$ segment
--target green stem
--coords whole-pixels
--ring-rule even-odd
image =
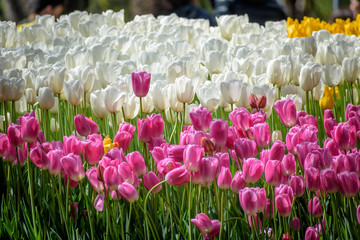
[[[174,235],[173,220],[172,215],[172,211],[170,211],[170,219],[171,225],[170,223],[171,233],[171,239],[173,239]],[[168,185],[167,184],[165,185],[166,189],[166,194],[168,205],[170,202],[170,198]]]
[[[189,188],[188,205],[188,213],[189,229],[189,239],[191,240],[192,238],[191,216],[191,209],[192,193],[192,173],[190,176]],[[185,112],[185,109],[184,110]]]
[[[4,110],[5,124],[4,132],[7,132],[8,124],[9,126],[7,115],[8,115],[7,112],[8,114],[7,105],[7,101],[4,101]]]
[[[143,118],[142,115],[142,98],[140,97],[139,96],[140,100],[140,118],[142,119]]]
[[[224,199],[223,201],[224,195],[224,190],[221,190],[221,199],[220,212],[221,216],[220,217],[221,225],[220,230],[219,239],[224,239],[222,238],[223,230],[223,220],[224,214],[223,209]]]
[[[27,160],[28,166],[28,176],[29,180],[30,198],[31,204],[32,220],[34,232],[35,238],[37,238],[37,234],[35,216],[34,198],[34,194],[33,185],[34,184],[33,177],[33,172],[32,163],[29,158],[29,150],[27,150],[27,154],[28,158]]]
[[[180,131],[182,131],[183,127],[185,123],[185,118],[186,114],[185,116],[186,112],[186,103],[183,103],[183,115],[181,127]]]
[[[12,113],[11,114],[12,118],[12,122],[15,123],[16,121],[16,116],[15,105],[15,101],[12,101]]]

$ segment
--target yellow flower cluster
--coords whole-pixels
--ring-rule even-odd
[[[116,143],[112,143],[112,139],[108,136],[106,136],[103,141],[104,151],[105,154],[111,149],[118,146],[118,144]]]
[[[349,19],[345,20],[341,19],[336,19],[334,23],[331,24],[327,22],[317,19],[310,17],[305,17],[300,23],[298,19],[287,18],[287,32],[289,38],[302,37],[306,37],[311,36],[313,31],[327,30],[331,33],[342,33],[346,35],[353,35],[360,36],[360,16],[359,14],[354,22]]]
[[[332,109],[333,108],[335,104],[334,97],[334,91],[332,87],[329,87],[325,85],[324,89],[324,93],[322,97],[319,101],[320,108],[324,110],[328,109]],[[335,90],[336,99],[339,99],[339,90],[337,86],[336,85]]]

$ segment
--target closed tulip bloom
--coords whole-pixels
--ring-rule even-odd
[[[256,193],[254,188],[249,188],[247,187],[239,191],[239,199],[241,206],[245,213],[249,215],[253,215],[258,212],[258,208],[259,200],[258,194]]]
[[[227,140],[228,130],[228,124],[225,120],[221,119],[215,119],[211,122],[210,127],[210,136],[215,139],[216,145],[219,147],[221,147],[225,145]]]
[[[193,101],[196,90],[198,83],[199,79],[197,78],[195,78],[191,79],[184,75],[181,76],[175,79],[176,92],[177,96],[177,100],[182,103],[189,103]]]
[[[214,219],[212,220],[211,221],[212,225],[212,229],[209,234],[210,235],[212,239],[214,239],[220,234],[221,226],[221,222],[219,220],[215,219]]]
[[[105,194],[98,194],[94,201],[94,208],[98,211],[103,211],[104,204],[105,200]]]
[[[332,137],[331,133],[334,128],[338,124],[335,118],[333,117],[328,117],[326,118],[324,113],[324,128],[326,133],[328,137]],[[326,111],[325,109],[325,113],[327,111],[332,111],[328,109]]]
[[[324,169],[326,170],[322,170],[320,174],[320,180],[322,189],[326,191],[328,193],[336,193],[339,189],[338,181],[336,173],[333,169]]]
[[[57,150],[52,150],[47,153],[47,157],[48,157],[50,161],[50,165],[48,171],[49,169],[50,174],[55,175],[59,175],[61,171],[62,170],[61,165],[60,159],[64,156],[65,156],[64,152],[61,150],[55,149]]]
[[[87,141],[83,141],[82,145],[83,151],[83,155],[88,164],[93,165],[94,165],[99,162],[99,161],[102,157],[104,154],[104,149],[103,142],[98,140],[94,141],[86,140]]]
[[[36,117],[23,117],[21,120],[21,136],[24,142],[35,142],[37,139],[38,135],[40,131],[40,126],[39,122]]]
[[[23,140],[21,136],[21,126],[13,123],[10,123],[7,130],[7,134],[10,144],[14,147],[18,147],[22,145],[23,144]]]
[[[231,182],[232,182],[232,178],[231,174],[230,169],[225,167],[221,167],[221,169],[220,173],[218,177],[217,184],[220,189],[226,189],[230,188]]]
[[[124,182],[118,186],[118,193],[128,202],[132,203],[138,200],[139,199],[139,195],[135,187],[132,185],[126,182]]]
[[[147,172],[147,170],[143,156],[137,151],[135,151],[130,153],[126,156],[126,158],[127,162],[133,171],[137,176],[141,176]]]
[[[105,103],[105,90],[97,90],[93,92],[92,92],[90,96],[90,99],[91,109],[95,117],[103,119],[104,118],[109,114],[109,112],[106,108]]]
[[[335,126],[333,131],[332,132],[332,137],[338,145],[341,150],[349,150],[355,147],[356,145],[356,130],[354,126],[344,123],[340,123],[336,126]]]
[[[164,122],[160,114],[153,114],[150,116],[148,116],[144,119],[138,119],[138,137],[140,141],[145,142],[149,142],[152,136],[153,137],[161,137],[164,129]]]
[[[33,106],[37,101],[36,93],[34,89],[32,88],[27,88],[25,91],[25,97],[26,101],[28,104]]]
[[[311,168],[305,169],[305,174],[304,174],[306,186],[308,190],[313,191],[317,191],[320,187],[320,174],[319,170],[313,167],[309,167]]]
[[[104,186],[103,182],[98,179],[97,170],[97,168],[93,166],[86,172],[86,175],[91,185],[94,189],[95,190],[100,194],[104,192]]]
[[[243,164],[243,175],[245,182],[250,183],[254,183],[258,181],[261,177],[264,170],[264,166],[262,162],[255,158],[250,158],[246,160],[245,160]]]
[[[213,225],[210,219],[207,215],[203,213],[200,213],[196,215],[195,219],[191,219],[191,221],[199,230],[202,234],[208,233],[212,230],[213,226]]]
[[[74,153],[75,155],[79,155],[81,152],[82,147],[82,143],[78,137],[74,136],[69,136],[71,137],[64,136],[63,139],[64,144],[64,148],[65,154]]]
[[[74,122],[75,128],[78,134],[85,137],[91,134],[91,130],[89,124],[87,124],[87,122],[84,116],[85,115],[79,114],[75,116],[74,117]]]
[[[188,171],[185,166],[181,166],[181,167],[176,168],[168,172],[165,177],[166,182],[170,185],[175,186],[183,185],[189,182],[190,180],[191,172]]]
[[[42,109],[49,110],[55,105],[55,100],[54,95],[52,91],[49,87],[43,87],[39,89],[38,99],[39,103],[39,104]]]
[[[118,173],[119,173],[121,178],[121,182],[127,182],[131,184],[135,183],[134,182],[134,174],[130,166],[125,162],[121,162],[118,166]]]
[[[309,62],[301,68],[299,79],[300,87],[305,91],[310,91],[319,84],[320,80],[322,76],[322,66],[319,64],[311,62]]]
[[[308,209],[309,215],[310,213],[312,217],[317,218],[321,217],[323,213],[323,210],[319,199],[316,195],[315,197],[311,199],[308,203]]]
[[[354,172],[358,174],[359,176],[359,159],[360,161],[358,153],[351,153],[353,154],[349,154],[345,155],[344,162],[344,167],[345,171]]]
[[[200,171],[203,181],[207,184],[205,185],[210,186],[211,184],[215,179],[219,172],[220,168],[220,164],[219,159],[215,157],[207,156],[208,157],[203,157],[200,161]]]
[[[117,144],[116,146],[124,151],[126,151],[128,148],[133,137],[129,132],[123,131],[118,131],[115,136],[113,141]]]
[[[238,131],[246,131],[249,129],[250,125],[250,114],[248,110],[242,107],[243,108],[237,108],[232,111],[229,115],[230,120]]]
[[[146,73],[148,72],[139,71],[135,71],[137,72],[132,72],[131,76],[132,82],[132,87],[134,92],[137,97],[144,97],[148,94],[150,86],[151,74]]]
[[[232,191],[236,194],[238,194],[241,189],[245,188],[245,183],[242,172],[238,171],[237,171],[234,176],[231,182],[231,184],[230,186]]]
[[[299,144],[297,144],[295,153],[296,151],[297,153],[299,162],[302,168],[304,168],[304,163],[306,158],[308,154],[309,153],[316,149],[318,149],[320,148],[318,144],[317,143],[307,142],[303,142]]]
[[[271,147],[270,152],[269,159],[273,160],[277,160],[281,161],[283,158],[285,154],[286,146],[284,142],[277,140],[276,140]]]
[[[291,215],[292,209],[292,202],[289,195],[285,194],[280,194],[275,197],[275,201],[276,207],[278,211],[280,216],[285,217],[287,217]]]
[[[183,153],[183,158],[184,164],[189,171],[194,172],[198,172],[200,168],[200,161],[204,154],[204,149],[202,148],[198,145],[187,145]]]
[[[46,154],[42,149],[42,148],[38,146],[38,147],[33,148],[30,152],[29,156],[33,163],[39,168],[43,170],[44,170],[48,169],[50,165],[50,161]]]
[[[149,191],[156,185],[161,182],[154,172],[150,171],[150,172],[144,175],[143,177],[143,181],[145,188]],[[162,187],[162,185],[159,185],[150,193],[155,194],[161,191]]]
[[[164,111],[169,108],[169,100],[167,86],[167,81],[161,81],[159,80],[152,84],[151,91],[150,90],[154,104],[155,109],[159,112]]]
[[[310,167],[314,167],[319,169],[320,170],[328,168],[331,166],[332,158],[331,154],[329,150],[325,148],[319,148],[321,149],[316,149],[307,154],[304,164],[304,169],[306,169]]]
[[[72,80],[70,81],[65,81],[64,84],[64,94],[66,99],[71,105],[75,106],[79,105],[82,101],[84,97],[84,86],[82,82],[78,80]]]
[[[10,143],[8,138],[6,134],[0,133],[0,157],[2,157],[6,156],[9,151],[10,147]]]
[[[237,138],[239,139],[235,140],[235,145],[234,143],[236,155],[242,160],[253,157],[256,155],[257,155],[257,150],[255,141],[247,139],[248,138]]]
[[[108,85],[105,89],[105,99],[104,97],[105,105],[106,109],[111,113],[116,113],[120,111],[122,109],[121,108],[126,100],[127,96],[126,92],[118,90],[116,87]]]
[[[48,77],[50,84],[50,86],[54,94],[60,94],[63,92],[64,88],[64,81],[67,71],[68,70],[64,67],[52,67],[52,69],[51,69]]]
[[[69,154],[61,158],[60,161],[65,174],[67,176],[72,180],[75,181],[79,181],[85,177],[85,172],[83,166],[82,160],[80,156],[72,153]]]
[[[107,166],[109,167],[106,167],[103,173],[103,177],[105,185],[111,190],[116,190],[119,184],[121,184],[121,177],[118,171],[117,167],[111,166]]]
[[[170,172],[170,171],[175,169],[181,166],[183,166],[178,162],[177,162],[171,158],[166,158],[164,159],[159,161],[157,165],[157,169],[161,178],[165,177],[166,174]],[[186,168],[185,165],[184,167]]]
[[[312,227],[308,227],[306,230],[305,235],[305,240],[319,240],[319,235],[316,229],[317,228]]]
[[[339,85],[342,75],[342,70],[340,65],[328,63],[323,66],[322,79],[324,82],[324,84],[330,87],[334,87],[338,85]]]
[[[304,180],[303,176],[299,175],[291,175],[289,181],[289,186],[292,188],[294,196],[299,197],[300,197],[304,194],[305,190],[305,187]]]
[[[270,145],[271,137],[270,128],[268,124],[269,123],[257,123],[259,124],[255,124],[252,128],[251,126],[250,131],[256,143],[258,148],[265,148],[269,146]]]
[[[295,217],[291,220],[290,225],[290,229],[294,230],[295,231],[300,231],[301,226],[300,221],[298,217]]]
[[[290,152],[289,154],[284,156],[281,162],[282,174],[285,176],[290,176],[295,173],[296,167],[296,161],[294,155],[293,156]]]
[[[190,118],[193,126],[195,130],[205,132],[209,129],[210,123],[212,119],[212,113],[204,107],[203,106],[199,106],[201,107],[195,108],[190,112]]]
[[[296,122],[296,108],[293,100],[289,98],[286,99],[277,101],[274,105],[274,108],[277,113],[279,117],[281,122],[287,127],[291,127],[295,126]]]
[[[338,177],[338,181],[340,188],[342,194],[346,197],[353,197],[357,195],[359,188],[359,180],[355,172],[346,172],[348,171],[340,173],[336,176]]]
[[[24,93],[25,89],[25,80],[21,78],[14,77],[10,77],[12,78],[8,79],[9,83],[9,87],[3,86],[0,82],[0,86],[3,87],[3,91],[7,91],[10,94],[8,99],[6,100],[12,101],[16,101],[20,100]],[[1,100],[1,96],[0,98]],[[5,99],[4,101],[6,101]]]
[[[282,175],[281,166],[281,162],[277,160],[268,160],[265,167],[265,179],[268,184],[272,186],[276,186],[280,183]]]

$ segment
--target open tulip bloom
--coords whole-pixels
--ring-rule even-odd
[[[1,34],[0,109],[0,239],[84,238],[93,239],[297,239],[360,239],[360,179],[360,125],[359,38],[345,34],[359,34],[358,21],[337,21],[332,25],[310,18],[267,23],[263,26],[249,22],[248,16],[222,16],[217,19],[218,26],[210,28],[208,20],[179,18],[175,15],[155,17],[151,15],[136,16],[132,21],[124,22],[124,11],[116,12],[109,10],[100,14],[77,11],[56,19],[51,15],[37,16],[34,25],[22,28],[20,33],[13,22],[0,22]]]

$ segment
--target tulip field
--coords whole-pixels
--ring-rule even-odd
[[[217,19],[218,27],[210,27],[208,21],[183,19],[175,15],[154,17],[150,15],[136,16],[134,20],[124,23],[124,11],[114,12],[110,10],[101,14],[92,14],[77,11],[56,20],[51,15],[37,16],[35,24],[18,30],[14,22],[0,22],[0,239],[278,239],[360,239],[360,107],[359,103],[360,81],[360,41],[357,36],[360,21],[338,21],[332,25],[310,18],[266,23],[264,27],[249,21],[247,16],[223,16]]]

